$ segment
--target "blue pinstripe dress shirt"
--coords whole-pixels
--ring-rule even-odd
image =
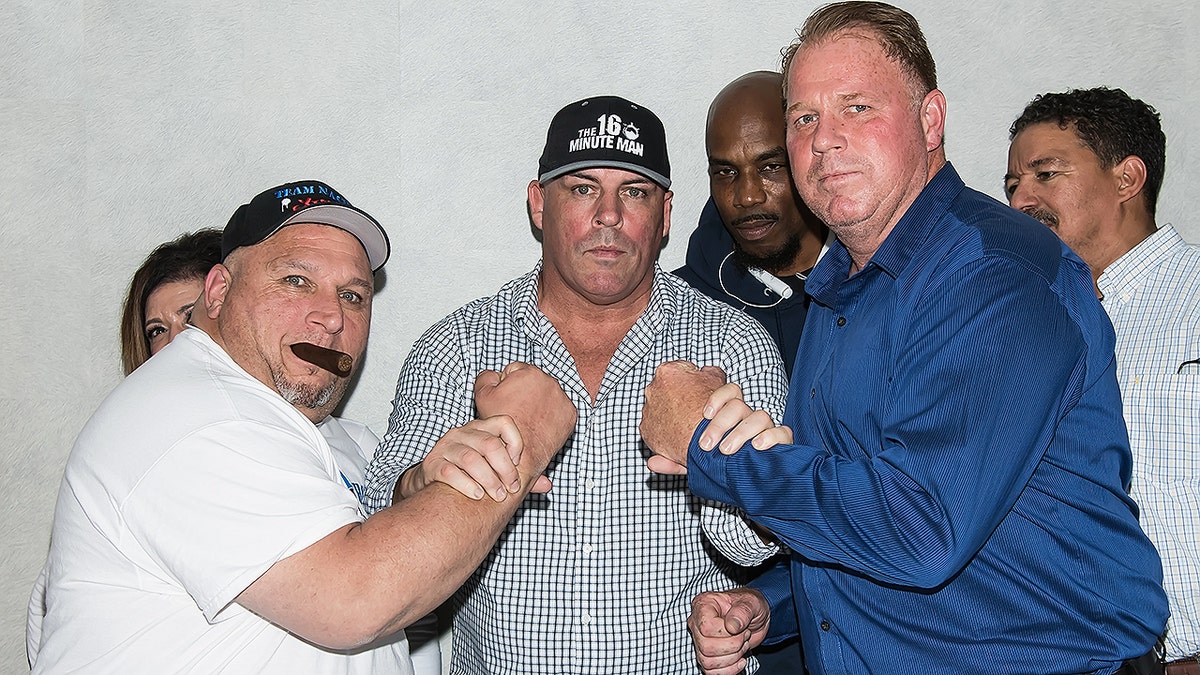
[[[790,563],[758,583],[773,606],[771,640],[800,631],[810,673],[1110,673],[1125,659],[1148,652],[1164,625],[1167,612],[1158,555],[1137,524],[1137,507],[1127,495],[1131,458],[1114,368],[1114,334],[1095,296],[1087,266],[1038,222],[966,187],[949,164],[928,184],[862,271],[848,278],[850,257],[838,242],[809,276],[806,289],[813,297],[793,374],[785,422],[794,429],[796,445],[725,456],[691,447],[689,483],[696,494],[738,505],[793,549]]]

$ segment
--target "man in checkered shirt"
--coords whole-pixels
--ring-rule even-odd
[[[1044,222],[1090,266],[1101,303],[1112,322],[1116,336],[1117,373],[1133,457],[1131,494],[1141,509],[1139,522],[1161,555],[1170,613],[1164,640],[1167,675],[1200,675],[1200,508],[1200,311],[1200,247],[1186,243],[1172,226],[1155,224],[1156,204],[1164,173],[1166,141],[1157,111],[1119,89],[1099,88],[1038,95],[1012,125],[1005,189],[1010,205]]]
[[[659,364],[678,359],[720,368],[744,389],[747,401],[779,418],[787,391],[779,352],[761,326],[748,316],[699,294],[658,267],[657,256],[670,225],[670,172],[662,123],[651,111],[615,96],[583,99],[560,110],[551,123],[537,178],[527,186],[532,223],[542,232],[542,260],[531,272],[504,285],[496,295],[469,303],[427,331],[416,343],[400,374],[389,429],[368,471],[368,502],[376,509],[407,498],[432,481],[442,481],[475,498],[507,499],[506,468],[474,453],[429,452],[446,430],[474,416],[471,383],[478,371],[518,361],[532,363],[558,380],[579,411],[576,429],[545,474],[553,489],[527,498],[489,556],[457,594],[451,672],[468,674],[595,673],[699,673],[686,624],[692,598],[702,591],[732,588],[746,573],[724,558],[751,565],[774,554],[733,510],[700,501],[686,490],[686,477],[654,475],[645,465],[649,454],[638,431],[645,390]]]

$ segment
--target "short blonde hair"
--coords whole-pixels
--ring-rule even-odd
[[[782,70],[783,76],[783,93],[786,100],[788,87],[788,71],[798,49],[805,44],[814,44],[843,33],[861,30],[875,36],[886,54],[899,63],[914,85],[920,98],[937,88],[936,67],[922,31],[915,18],[906,11],[885,3],[866,0],[853,0],[824,5],[811,14],[797,33],[797,38],[783,50]]]

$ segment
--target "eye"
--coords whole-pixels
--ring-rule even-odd
[[[346,290],[339,293],[339,297],[344,301],[351,304],[361,304],[364,300],[363,296],[357,292]]]
[[[282,278],[283,283],[290,286],[299,287],[303,286],[307,284],[307,279],[300,275],[288,275]]]
[[[854,113],[861,113],[866,112],[871,107],[863,104],[853,104],[848,107],[849,110]]]
[[[190,305],[185,308],[184,313],[184,322],[190,324],[192,320],[194,305]]]
[[[1012,197],[1018,187],[1019,181],[1014,180],[1010,180],[1005,182],[1004,188],[1004,192],[1007,197]]]
[[[1047,181],[1057,176],[1059,172],[1055,171],[1039,171],[1034,174],[1036,179],[1043,182]]]
[[[727,178],[733,177],[735,175],[735,171],[728,167],[715,167],[710,169],[710,176],[714,177]]]
[[[787,171],[788,168],[786,164],[778,162],[773,162],[763,165],[762,172],[767,173],[773,173],[781,171]]]
[[[631,186],[626,188],[626,194],[633,199],[641,199],[647,196],[648,192],[646,189],[638,187]]]
[[[166,334],[167,330],[163,325],[156,325],[144,331],[148,342],[152,342],[156,339],[165,334]]]
[[[594,186],[586,184],[579,184],[572,187],[571,190],[573,193],[582,196],[586,196],[592,194],[594,190]]]
[[[797,128],[804,127],[816,122],[818,118],[816,114],[802,114],[794,118],[793,122],[793,126]]]

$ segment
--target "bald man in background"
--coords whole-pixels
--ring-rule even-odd
[[[739,77],[722,89],[710,106],[706,127],[706,146],[711,196],[689,241],[686,264],[673,272],[704,294],[742,310],[765,326],[778,346],[790,377],[808,304],[803,284],[821,254],[828,230],[805,206],[794,188],[787,158],[781,74],[758,70]]]
[[[781,74],[757,70],[738,77],[721,90],[710,105],[706,126],[706,147],[711,196],[689,241],[686,264],[673,272],[699,291],[749,314],[768,330],[780,351],[790,377],[808,305],[803,283],[822,252],[828,229],[804,206],[793,184],[787,157]],[[804,673],[803,656],[798,638],[757,650],[761,675]]]

